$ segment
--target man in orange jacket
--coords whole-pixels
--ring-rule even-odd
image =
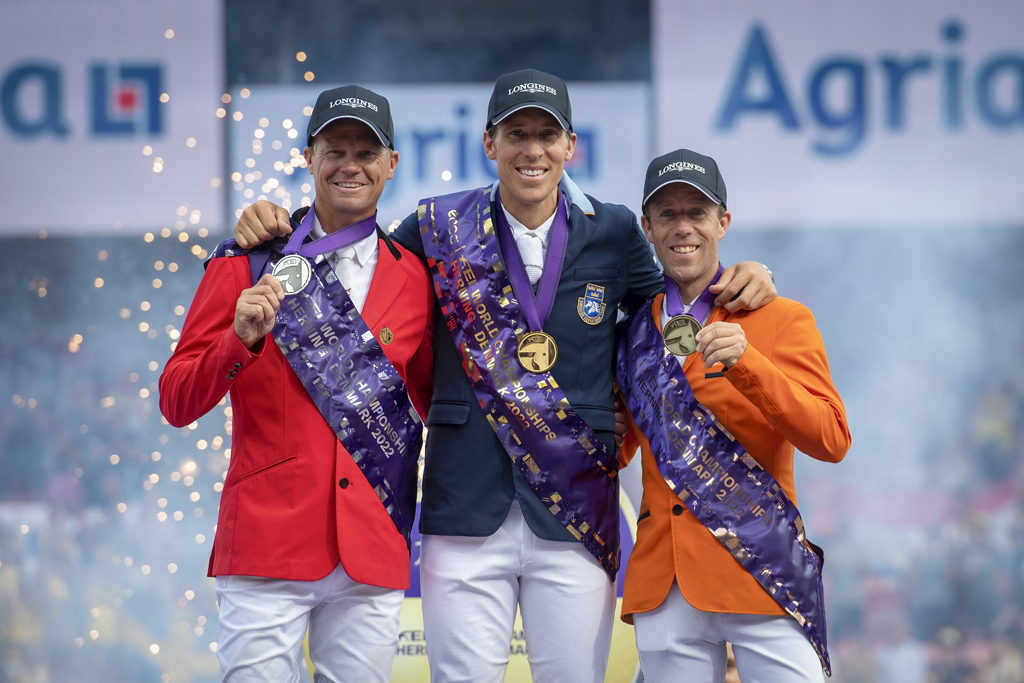
[[[818,681],[828,666],[818,550],[805,540],[793,483],[794,446],[817,460],[839,462],[851,444],[844,407],[831,381],[823,342],[808,308],[780,296],[759,310],[730,312],[715,306],[707,290],[721,272],[717,246],[731,224],[724,183],[714,159],[684,149],[655,158],[647,171],[641,225],[664,267],[667,291],[619,329],[616,378],[629,408],[629,428],[621,458],[627,463],[639,446],[642,453],[644,493],[636,540],[626,574],[621,619],[633,623],[645,681],[722,682],[726,666],[726,642],[732,643],[739,674],[744,683]]]

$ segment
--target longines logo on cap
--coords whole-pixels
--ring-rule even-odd
[[[525,92],[533,94],[540,92],[546,92],[557,96],[557,90],[551,87],[542,84],[532,82],[521,84],[508,90],[508,95],[510,95],[521,92]]]
[[[341,98],[330,103],[330,108],[341,105],[356,108],[369,108],[376,112],[378,108],[375,104],[358,98]]]
[[[687,162],[675,162],[668,165],[659,172],[659,177],[667,172],[674,171],[696,170],[703,174],[705,171],[704,167]]]

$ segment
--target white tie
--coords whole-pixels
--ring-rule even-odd
[[[530,231],[522,234],[517,238],[517,246],[525,268],[526,273],[530,280],[531,286],[536,285],[542,276],[543,268],[543,252],[542,243],[539,237],[534,232]]]
[[[350,295],[355,278],[356,264],[354,260],[355,250],[353,247],[348,247],[336,253],[338,260],[335,269],[341,283]]]

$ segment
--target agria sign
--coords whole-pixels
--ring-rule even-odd
[[[769,118],[786,132],[813,131],[810,145],[815,153],[826,156],[848,155],[858,150],[868,138],[873,121],[889,132],[901,132],[928,117],[947,131],[956,132],[975,122],[994,131],[1024,132],[1024,51],[1002,50],[969,61],[962,55],[969,32],[962,21],[950,18],[939,26],[937,44],[930,50],[915,50],[908,53],[885,51],[875,55],[841,53],[825,55],[811,64],[803,79],[792,80],[784,55],[775,48],[768,28],[760,23],[754,24],[744,39],[712,126],[719,133],[729,134],[740,130],[748,119]],[[937,94],[931,111],[912,111],[914,90],[928,87]]]
[[[16,65],[3,75],[0,84],[0,113],[5,127],[14,137],[26,140],[45,138],[64,139],[74,132],[69,122],[68,107],[84,105],[86,113],[86,130],[92,137],[109,137],[156,136],[164,132],[162,105],[167,98],[164,88],[163,66],[150,63],[92,64],[86,67],[87,102],[69,103],[62,67],[50,63],[30,62]]]

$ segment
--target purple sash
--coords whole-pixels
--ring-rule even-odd
[[[272,336],[324,418],[338,437],[380,499],[381,503],[408,544],[414,519],[417,482],[417,459],[422,445],[422,426],[412,406],[403,380],[387,358],[373,334],[361,317],[326,259],[322,258],[312,265],[313,274],[305,288],[281,302]],[[264,244],[256,249],[271,251],[260,274],[253,273],[253,282],[272,270],[275,263],[286,251],[302,253],[311,243],[290,249],[279,241]],[[214,256],[243,254],[233,239],[219,246]],[[314,212],[311,207],[296,231],[308,234]],[[347,228],[331,234],[328,238],[347,232]],[[333,246],[334,242],[325,242],[322,247]]]
[[[616,380],[624,394],[633,419],[647,437],[662,476],[684,504],[804,630],[821,661],[824,671],[830,676],[820,558],[808,546],[800,513],[771,475],[758,464],[724,428],[710,410],[697,401],[677,357],[665,348],[659,328],[649,310],[639,312],[617,329],[616,356]]]
[[[617,460],[575,412],[550,373],[532,374],[523,369],[516,358],[517,336],[529,329],[499,254],[491,211],[490,187],[420,201],[418,212],[421,235],[440,306],[482,411],[514,463],[533,490],[566,529],[588,549],[614,582],[619,563],[618,497]]]

